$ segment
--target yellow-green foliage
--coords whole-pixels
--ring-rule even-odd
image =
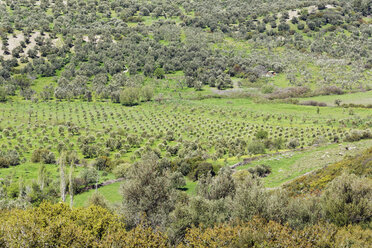
[[[60,203],[56,204],[42,203],[39,207],[23,210],[16,209],[0,212],[0,247],[171,247],[170,241],[164,233],[154,230],[147,225],[143,223],[131,230],[127,231],[120,217],[101,207],[95,206],[84,208],[70,209],[67,205]],[[295,230],[285,225],[255,217],[248,222],[232,224],[221,224],[209,229],[202,226],[189,228],[184,239],[175,246],[180,248],[191,247],[367,247],[371,242],[372,232],[369,228],[365,230],[358,226],[339,227],[328,223],[321,223],[307,227],[302,230]]]
[[[351,226],[339,228],[331,224],[323,223],[308,227],[302,230],[294,230],[287,226],[271,221],[268,222],[262,219],[254,218],[251,221],[237,225],[219,225],[212,228],[194,227],[188,230],[184,241],[179,247],[266,247],[368,247],[368,243],[372,242],[372,230],[364,230],[358,226]]]
[[[341,161],[318,170],[314,172],[301,177],[287,184],[282,186],[295,194],[316,193],[323,190],[327,184],[337,177],[344,173],[354,174],[360,176],[365,176],[370,179],[372,179],[372,147],[363,152],[353,157],[346,157]]]
[[[101,207],[95,206],[84,208],[71,209],[65,204],[60,203],[56,204],[42,203],[39,207],[31,209],[23,210],[14,209],[9,211],[4,211],[0,213],[0,247],[114,247],[154,247],[165,246],[167,242],[166,236],[154,232],[145,225],[140,225],[136,228],[130,231],[126,231],[125,226],[118,216]]]

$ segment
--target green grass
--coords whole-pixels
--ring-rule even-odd
[[[196,190],[197,182],[195,182],[187,178],[186,179],[186,186],[183,188],[185,188],[187,193],[190,195],[194,195],[196,194]]]
[[[344,118],[348,117],[348,113],[347,113],[342,109],[326,107],[320,109],[320,114],[317,114],[317,107],[311,106],[296,105],[292,104],[269,103],[265,103],[257,104],[251,99],[206,99],[198,102],[196,101],[191,104],[201,105],[218,106],[228,109],[243,110],[249,110],[253,112],[262,113],[279,114],[283,114],[296,116],[296,118],[302,117],[306,117],[310,119],[315,119],[319,120],[326,119],[330,117],[335,118]],[[368,109],[356,109],[354,113],[359,116],[366,117],[371,115],[371,111]]]
[[[327,105],[332,106],[336,106],[335,104],[335,100],[338,99],[342,100],[341,104],[343,103],[347,104],[351,103],[356,104],[363,104],[367,105],[368,104],[372,104],[372,91],[366,91],[368,92],[363,92],[353,93],[341,95],[336,95],[320,96],[305,98],[298,98],[298,100],[303,101],[311,100],[321,102],[327,103]]]
[[[273,172],[263,179],[266,187],[272,188],[273,187],[277,187],[293,179],[310,172],[341,160],[347,155],[352,155],[372,145],[372,140],[365,140],[361,142],[337,144],[332,144],[311,149],[306,151],[296,152],[289,152],[284,154],[262,159],[243,166],[237,167],[237,170],[244,170],[262,164],[270,166]],[[356,147],[350,151],[345,149],[346,145],[348,147]]]
[[[54,85],[55,79],[55,77],[51,76],[53,77],[40,77],[34,80],[31,88],[37,92],[41,92],[45,86],[52,85],[50,84]]]
[[[281,73],[280,73],[275,76],[271,78],[270,79],[269,81],[273,83],[276,86],[282,88],[289,87],[289,81],[287,79],[285,74]]]
[[[102,194],[106,199],[109,203],[118,203],[122,200],[122,196],[119,192],[121,182],[117,182],[100,188],[99,187],[98,192]],[[94,190],[91,190],[75,196],[74,199],[74,207],[82,207],[87,205],[88,199],[92,196],[96,189],[92,189]]]
[[[38,176],[38,172],[41,164],[37,163],[26,162],[16,166],[12,166],[8,168],[4,168],[0,169],[0,178],[7,178],[13,181],[16,181],[22,179],[27,185],[34,180],[37,180]],[[59,166],[54,164],[45,164],[46,169],[51,179],[59,178]],[[102,176],[102,171],[99,173],[101,174],[99,182],[103,182],[109,180],[114,179],[114,175],[112,173],[108,173],[106,176]],[[78,176],[83,169],[83,167],[74,167],[74,176]]]
[[[13,180],[17,180],[22,178],[25,182],[36,180],[38,176],[38,172],[40,165],[41,164],[31,163],[25,163],[14,167],[4,168],[0,170],[0,178],[9,178]],[[58,166],[54,165],[45,165],[47,170],[50,174],[52,178],[56,178],[59,175]],[[81,170],[79,169],[78,169],[74,171],[77,173]]]

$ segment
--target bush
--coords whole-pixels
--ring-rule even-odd
[[[55,155],[54,153],[49,151],[50,150],[44,149],[37,149],[33,151],[31,159],[31,162],[38,163],[40,162],[46,164],[53,164],[56,162]]]
[[[154,94],[154,90],[149,86],[146,86],[142,88],[142,92],[141,96],[142,94],[143,101],[151,101],[153,98]]]
[[[0,168],[7,168],[10,166],[14,166],[20,164],[20,158],[18,153],[16,150],[12,150],[7,152],[0,151]]]
[[[273,93],[268,96],[269,99],[282,99],[294,97],[298,97],[303,96],[311,91],[309,88],[305,87],[287,87],[289,88],[278,89]]]
[[[300,145],[299,140],[297,138],[293,138],[295,139],[290,140],[287,145],[289,147],[287,148],[294,149]]]
[[[248,152],[252,154],[264,154],[265,152],[265,146],[262,142],[256,141],[251,142],[248,146]]]
[[[275,88],[275,86],[271,84],[267,85],[265,85],[261,88],[261,92],[264,94],[269,94],[274,92]]]
[[[154,72],[154,76],[158,79],[163,79],[165,74],[164,69],[162,68],[157,68]]]
[[[123,163],[118,165],[113,169],[113,174],[114,174],[116,178],[122,178],[126,176],[128,172],[130,167],[131,167],[131,164],[127,163]]]
[[[336,86],[325,86],[321,88],[314,93],[317,95],[341,95],[345,93],[342,89]]]
[[[372,133],[368,130],[361,131],[357,130],[353,130],[345,136],[345,141],[352,142],[358,141],[362,139],[368,139],[372,138]]]
[[[198,163],[195,169],[191,172],[192,176],[192,179],[195,181],[199,179],[199,178],[203,176],[208,176],[206,175],[211,174],[213,177],[215,174],[212,164],[205,162],[201,162],[199,163]]]
[[[372,219],[372,205],[371,201],[372,197],[372,184],[370,180],[365,178],[360,178],[355,175],[344,174],[337,178],[331,183],[322,196],[322,206],[326,218],[337,225],[345,225],[361,223],[369,223]]]
[[[93,167],[89,167],[91,168],[85,168],[81,171],[79,175],[80,177],[83,181],[85,185],[86,185],[97,182],[96,181],[99,176],[98,170]]]
[[[107,209],[108,209],[109,204],[105,197],[100,193],[96,191],[88,198],[87,206],[96,206],[101,207]]]
[[[256,138],[262,140],[267,138],[268,136],[268,132],[264,130],[259,130],[255,135]]]
[[[8,159],[2,156],[0,156],[0,168],[8,168],[10,165]]]
[[[327,106],[327,104],[323,102],[319,102],[311,100],[307,100],[309,101],[304,101],[299,103],[300,105],[315,106],[323,107]]]
[[[124,89],[120,94],[120,103],[126,106],[130,106],[137,105],[139,101],[140,93],[138,88],[129,87],[129,88]]]
[[[109,157],[103,156],[98,158],[94,161],[94,167],[95,165],[98,170],[110,170],[112,165],[111,160]]]
[[[259,177],[265,177],[271,173],[271,167],[263,164],[262,165],[258,165],[254,167],[249,168],[248,171],[253,175],[255,175]]]
[[[7,92],[5,88],[4,87],[0,87],[0,102],[6,102],[7,100]]]

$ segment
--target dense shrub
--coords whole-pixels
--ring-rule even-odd
[[[252,141],[252,142],[248,144],[248,152],[252,154],[264,154],[265,152],[265,146],[262,142],[256,141]]]
[[[322,197],[322,206],[326,218],[330,221],[338,225],[346,225],[360,223],[364,223],[368,224],[372,219],[372,204],[370,200],[372,197],[372,184],[370,180],[358,177],[354,175],[348,175],[344,174],[333,181],[325,191]]]
[[[120,94],[120,103],[126,106],[132,106],[138,104],[138,103],[140,99],[140,90],[137,88],[125,88]]]
[[[46,164],[52,164],[56,162],[55,156],[54,153],[49,151],[50,150],[44,149],[37,149],[33,151],[31,159],[31,162],[38,163],[40,162]]]
[[[271,167],[264,164],[260,165],[258,165],[254,167],[249,168],[248,171],[253,175],[255,175],[259,177],[265,177],[271,173]]]
[[[336,86],[325,86],[319,89],[319,90],[315,92],[315,94],[324,95],[341,95],[345,93],[342,89]]]
[[[255,135],[256,138],[260,140],[265,139],[268,137],[268,132],[264,130],[259,130]]]
[[[0,87],[0,102],[6,102],[7,100],[7,94],[8,96],[6,89],[4,87]]]
[[[299,103],[300,105],[315,106],[323,107],[327,106],[327,104],[323,102],[319,102],[311,100],[307,100],[309,101],[304,101]]]
[[[3,211],[0,215],[2,225],[0,225],[0,243],[2,247],[19,247],[28,246],[41,247],[47,245],[57,247],[83,247],[87,246],[92,247],[126,247],[130,246],[143,247],[165,247],[168,241],[165,235],[154,231],[145,224],[141,225],[130,231],[126,231],[125,227],[120,217],[101,207],[93,205],[87,208],[70,209],[67,205],[59,203],[54,205],[44,202],[41,206],[33,209],[21,210],[16,209],[9,211]]]
[[[290,87],[288,88],[278,89],[274,92],[268,95],[268,98],[271,99],[282,99],[294,97],[300,97],[310,92],[310,89],[306,87]]]
[[[11,150],[6,152],[0,150],[0,168],[9,168],[7,167],[12,166],[19,165],[20,163],[20,158],[19,153],[15,150]]]
[[[212,164],[205,162],[201,162],[196,165],[196,167],[189,173],[191,174],[191,178],[195,181],[199,179],[199,178],[203,176],[207,176],[208,174],[215,175]]]

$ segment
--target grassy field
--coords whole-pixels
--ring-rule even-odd
[[[122,183],[118,182],[100,188],[99,187],[98,192],[102,194],[106,199],[109,203],[119,203],[122,199],[122,197],[119,192],[120,184]],[[77,207],[82,207],[86,206],[87,203],[89,198],[94,194],[95,190],[94,189],[75,196],[74,199],[74,206]]]
[[[297,177],[317,169],[322,168],[330,164],[340,161],[346,156],[351,155],[364,150],[372,145],[372,140],[367,140],[365,141],[356,142],[352,143],[334,144],[319,147],[315,147],[305,151],[295,152],[290,151],[281,155],[274,156],[256,161],[243,166],[237,167],[237,170],[244,170],[262,164],[270,166],[272,170],[271,174],[264,178],[265,186],[270,188],[277,187]],[[346,151],[346,147],[351,147],[352,148]]]
[[[307,98],[298,98],[298,100],[303,101],[311,100],[319,102],[323,102],[325,103],[329,106],[336,106],[335,101],[337,99],[341,100],[341,104],[345,103],[346,104],[352,103],[355,104],[361,104],[365,105],[372,104],[372,91],[366,91],[368,92],[363,92],[353,93],[341,95],[337,95],[319,96]]]

